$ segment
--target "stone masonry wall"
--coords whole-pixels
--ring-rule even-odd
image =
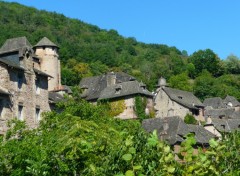
[[[32,67],[33,63],[32,58],[23,58],[23,63],[26,70],[24,71],[19,70],[4,66],[0,66],[1,83],[0,81],[2,87],[9,90],[11,94],[9,101],[11,108],[5,108],[5,112],[4,117],[1,123],[2,129],[6,130],[6,124],[8,120],[18,117],[18,111],[19,105],[23,106],[23,118],[28,126],[28,127],[33,128],[37,126],[38,122],[36,118],[36,108],[40,108],[40,113],[47,111],[50,111],[48,100],[48,81],[47,77],[40,76],[35,74]],[[18,88],[18,74],[23,74],[23,83],[21,89]],[[39,88],[40,90],[37,95],[35,81],[37,77],[40,81]]]
[[[154,101],[155,105],[154,107],[156,111],[156,117],[161,118],[162,118],[170,116],[178,116],[183,119],[184,119],[185,115],[189,113],[190,114],[192,113],[186,108],[175,102],[171,100],[167,94],[161,89],[160,89],[156,96],[155,100]]]

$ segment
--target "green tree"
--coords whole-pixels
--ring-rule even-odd
[[[190,81],[190,79],[187,74],[186,72],[179,74],[175,76],[170,77],[169,82],[170,87],[183,90],[188,91],[193,91],[193,86]]]
[[[218,76],[222,74],[222,70],[220,68],[220,60],[216,54],[211,50],[209,49],[205,49],[207,50],[200,50],[196,52],[195,52],[190,56],[189,61],[194,64],[195,68],[196,75],[199,75],[204,69],[208,71],[214,76]]]

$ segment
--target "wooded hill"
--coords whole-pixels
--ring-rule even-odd
[[[146,83],[150,90],[154,90],[160,75],[168,79],[170,86],[185,90],[193,91],[199,98],[204,99],[205,97],[218,96],[223,97],[227,95],[232,95],[240,99],[240,93],[238,93],[240,86],[239,76],[235,75],[240,73],[240,63],[238,57],[231,55],[227,60],[223,61],[210,49],[202,50],[197,51],[190,56],[188,56],[186,51],[180,51],[175,47],[171,47],[159,44],[146,44],[138,41],[134,38],[125,38],[118,34],[117,30],[103,30],[96,26],[88,24],[76,19],[67,18],[63,15],[52,12],[42,11],[15,3],[0,2],[0,22],[1,26],[0,35],[0,46],[4,43],[6,39],[15,37],[26,36],[33,45],[37,43],[42,37],[46,36],[60,47],[60,57],[62,64],[62,84],[77,85],[83,77],[102,74],[108,71],[122,71],[132,75]]]

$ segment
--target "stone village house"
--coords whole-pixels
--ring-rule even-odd
[[[160,78],[158,82],[158,85],[154,99],[154,106],[156,113],[156,117],[158,118],[162,118],[174,116],[178,116],[183,119],[187,114],[191,114],[192,115],[199,121],[205,121],[204,116],[204,106],[199,99],[190,92],[180,90],[171,88],[167,86],[166,80],[164,78]]]
[[[221,138],[223,133],[228,133],[240,129],[240,104],[235,97],[231,96],[226,96],[225,99],[221,99],[220,97],[216,97],[210,98],[205,99],[203,103],[205,107],[205,115],[206,123],[203,127],[218,137]]]
[[[134,77],[122,72],[110,72],[103,75],[85,78],[82,79],[80,83],[80,88],[83,89],[82,98],[95,104],[100,100],[107,100],[110,102],[112,102],[120,100],[124,100],[125,106],[125,110],[116,117],[123,119],[133,119],[137,118],[135,110],[135,96],[141,96],[142,98],[146,98],[147,103],[145,111],[148,114],[153,108],[153,94],[146,89],[146,85],[137,81]]]
[[[25,37],[20,37],[18,38],[8,39],[0,49],[0,134],[4,134],[7,129],[6,125],[7,121],[15,118],[26,121],[26,124],[31,128],[36,127],[41,117],[41,112],[51,111],[51,105],[53,105],[56,92],[64,92],[65,88],[61,85],[60,68],[60,63],[58,53],[59,47],[45,37],[34,46],[33,47]],[[51,95],[52,99],[49,104],[49,94]],[[63,97],[60,93],[57,97]]]

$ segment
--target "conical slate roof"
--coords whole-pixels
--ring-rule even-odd
[[[45,37],[41,39],[34,47],[50,46],[56,47],[59,48],[58,46],[51,41],[46,37]]]
[[[14,51],[16,51],[24,47],[27,47],[32,48],[32,46],[25,36],[24,37],[20,37],[16,38],[8,39],[6,41],[0,49],[0,53],[4,53]]]

